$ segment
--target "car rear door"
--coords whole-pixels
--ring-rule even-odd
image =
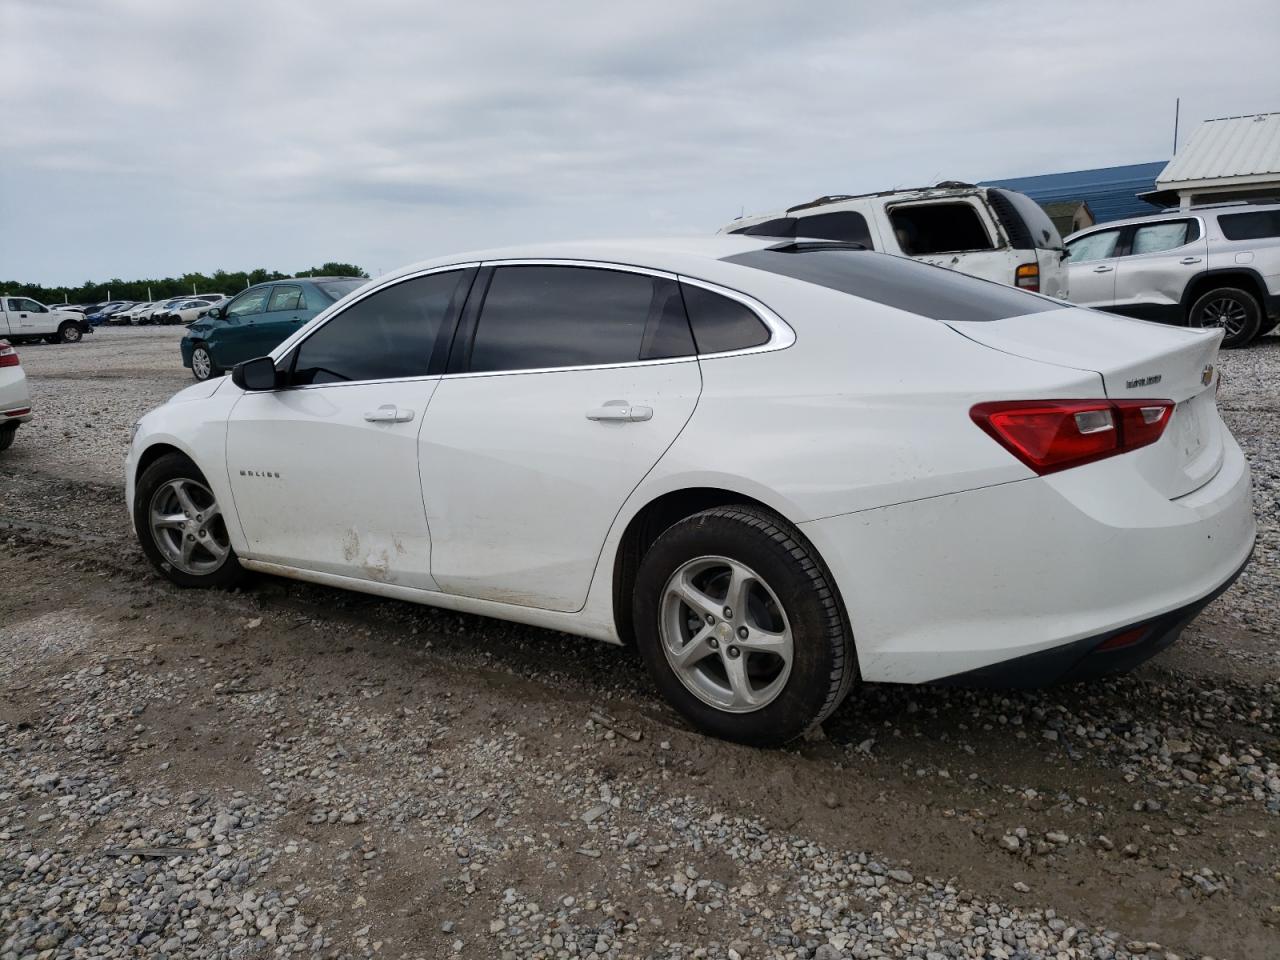
[[[509,262],[482,270],[454,344],[449,370],[432,399],[421,435],[422,488],[432,533],[432,575],[441,589],[454,594],[559,611],[574,611],[583,607],[602,545],[622,504],[683,429],[696,405],[702,382],[677,281],[673,276],[611,265],[555,262]]]
[[[448,338],[475,270],[456,268],[419,275],[378,289],[351,303],[312,332],[277,363],[284,384],[277,390],[245,393],[229,417],[227,438],[228,476],[251,558],[318,572],[420,589],[435,589],[431,574],[431,541],[419,477],[418,438],[442,368]]]
[[[907,256],[930,264],[1001,283],[1012,285],[1020,258],[1003,240],[984,202],[977,194],[960,194],[939,198],[888,203],[884,213],[897,246]]]
[[[1169,322],[1182,322],[1182,297],[1189,284],[1207,268],[1207,242],[1202,221],[1196,217],[1183,217],[1133,225],[1123,256],[1116,261],[1114,303],[1116,308],[1146,319],[1160,319]]]
[[[1068,290],[1070,301],[1078,305],[1099,308],[1109,307],[1114,302],[1117,258],[1117,252],[1123,228],[1114,228],[1094,232],[1074,238],[1066,244],[1068,252]]]

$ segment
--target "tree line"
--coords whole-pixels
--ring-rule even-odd
[[[255,284],[297,276],[334,276],[367,278],[368,274],[357,265],[337,262],[326,263],[291,275],[261,268],[250,271],[234,271],[216,270],[212,274],[186,273],[179,277],[157,278],[127,281],[117,278],[100,282],[87,281],[78,287],[49,287],[17,281],[0,281],[0,292],[9,295],[29,297],[43,303],[89,304],[109,300],[149,301],[166,299],[194,293],[221,292],[230,295]]]

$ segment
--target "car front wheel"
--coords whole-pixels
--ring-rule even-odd
[[[196,380],[203,381],[221,375],[222,371],[214,364],[207,345],[203,344],[196,344],[192,352],[191,365],[192,373]]]
[[[58,334],[58,339],[63,343],[74,343],[79,342],[82,338],[83,334],[79,326],[73,322],[65,322],[59,327]]]
[[[203,475],[191,460],[177,452],[160,457],[147,467],[138,478],[133,507],[133,520],[142,549],[154,566],[172,582],[185,587],[230,587],[243,578],[243,571],[231,545],[221,507]]]
[[[1224,331],[1222,346],[1228,348],[1243,347],[1258,335],[1262,320],[1260,305],[1255,297],[1244,289],[1233,287],[1223,287],[1208,291],[1195,301],[1188,315],[1189,324],[1194,327],[1219,328]]]
[[[776,514],[753,506],[737,505],[709,509],[676,523],[659,536],[640,562],[633,599],[635,636],[652,678],[665,696],[692,724],[718,737],[759,746],[781,745],[825,720],[846,695],[857,673],[853,641],[830,573],[800,532]]]

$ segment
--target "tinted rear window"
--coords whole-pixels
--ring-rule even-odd
[[[1271,210],[1232,214],[1223,214],[1219,216],[1219,222],[1223,235],[1230,240],[1247,240],[1280,237],[1280,210]]]
[[[821,250],[779,251],[766,249],[728,257],[726,261],[800,280],[937,320],[960,321],[990,321],[1062,308],[1062,304],[1011,287],[898,257],[855,250]]]

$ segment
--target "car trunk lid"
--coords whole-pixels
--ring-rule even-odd
[[[1093,371],[1101,377],[1107,397],[1114,400],[1167,399],[1176,403],[1172,418],[1159,442],[1130,454],[1147,480],[1170,499],[1182,496],[1199,488],[1216,474],[1223,460],[1222,425],[1216,409],[1216,360],[1222,332],[1176,328],[1083,309],[1065,309],[985,322],[948,321],[949,326],[968,339],[1012,355],[1069,368]]]

